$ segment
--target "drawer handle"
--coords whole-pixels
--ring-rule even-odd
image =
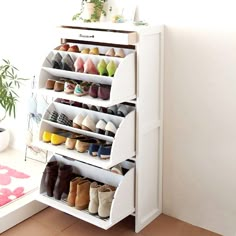
[[[79,37],[86,38],[94,38],[94,35],[87,35],[79,34]]]

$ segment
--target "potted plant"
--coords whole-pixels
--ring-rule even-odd
[[[105,4],[106,0],[82,0],[82,2],[80,12],[75,14],[72,18],[72,20],[78,20],[76,19],[82,20],[85,22],[96,22],[100,20],[101,15],[102,15],[106,16],[106,12],[103,7],[104,7],[104,2]]]
[[[1,122],[5,119],[7,115],[10,116],[16,117],[16,104],[18,100],[19,95],[18,97],[17,91],[20,87],[22,83],[22,81],[27,79],[18,77],[17,73],[18,69],[14,66],[13,66],[9,60],[3,59],[3,63],[1,64],[0,65],[0,111],[1,109],[0,116],[0,122]],[[4,150],[8,145],[10,138],[9,131],[1,127],[0,128],[0,152]]]

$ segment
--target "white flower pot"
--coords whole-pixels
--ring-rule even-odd
[[[97,15],[98,18],[96,19],[91,16],[94,14],[95,10],[95,4],[93,3],[87,2],[86,4],[85,2],[83,17],[84,19],[89,20],[95,21],[99,21],[101,16],[101,11],[98,10]]]
[[[9,145],[10,139],[10,134],[8,130],[1,128],[0,129],[0,152],[4,151]]]

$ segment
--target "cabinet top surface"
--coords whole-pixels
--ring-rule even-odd
[[[143,32],[147,32],[154,31],[161,32],[163,28],[163,25],[149,25],[151,24],[145,25],[138,25],[138,26],[131,22],[132,23],[120,23],[104,22],[86,23],[79,21],[68,21],[70,22],[65,22],[59,25],[59,27],[71,27],[89,29],[98,29],[105,30],[124,31],[128,31]]]

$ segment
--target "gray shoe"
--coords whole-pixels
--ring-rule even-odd
[[[75,71],[74,62],[70,55],[68,53],[67,55],[63,57],[61,61],[62,65],[62,69],[64,70],[71,71]]]

